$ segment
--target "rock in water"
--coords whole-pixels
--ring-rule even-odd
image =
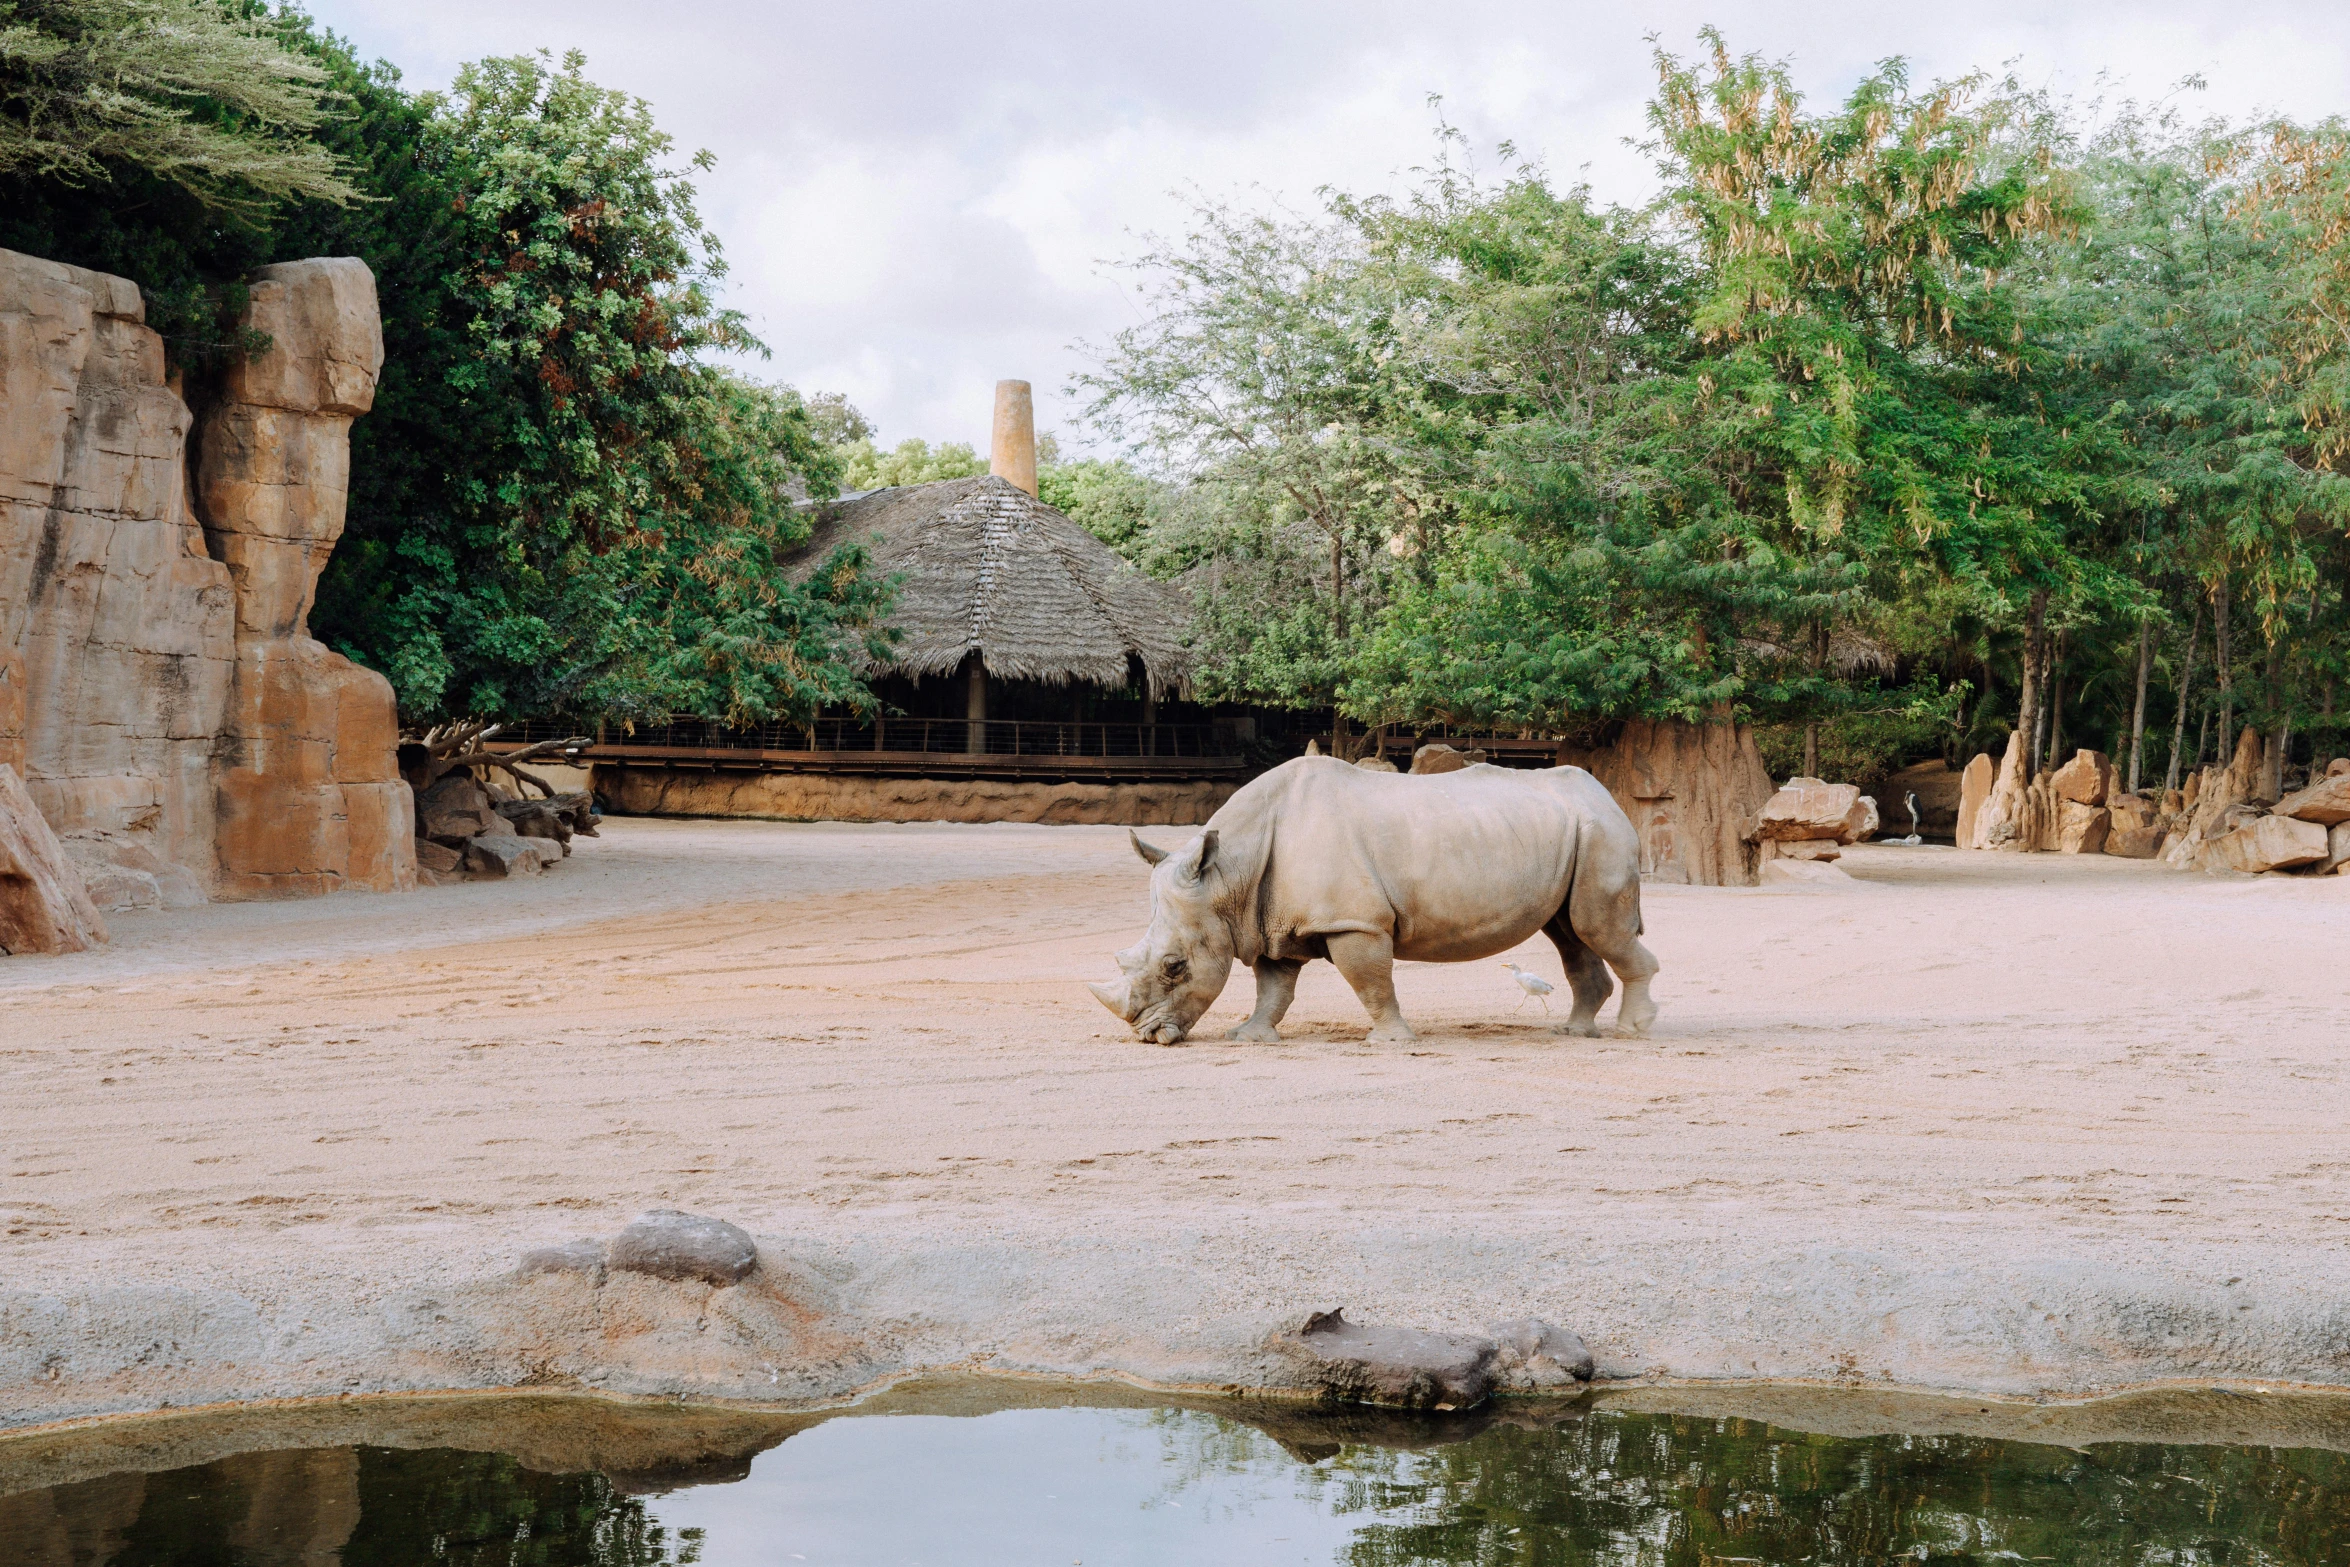
[[[1467,1409],[1483,1401],[1492,1392],[1497,1344],[1489,1338],[1389,1327],[1367,1327],[1345,1322],[1341,1309],[1308,1315],[1297,1328],[1275,1332],[1267,1344],[1305,1385],[1317,1390],[1326,1401],[1438,1410]]]
[[[79,874],[12,766],[0,763],[0,953],[74,953],[108,941],[108,931]]]
[[[1553,1390],[1592,1380],[1596,1362],[1579,1336],[1530,1317],[1491,1325],[1488,1330],[1498,1346],[1494,1366],[1498,1384],[1509,1392],[1533,1392]]]
[[[738,1283],[752,1272],[757,1262],[756,1244],[745,1230],[723,1220],[671,1210],[653,1210],[642,1215],[623,1230],[608,1249],[609,1267],[673,1281],[696,1280],[721,1287]]]

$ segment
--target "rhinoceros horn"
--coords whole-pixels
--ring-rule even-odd
[[[1137,1014],[1129,999],[1128,987],[1123,984],[1117,988],[1089,983],[1087,988],[1107,1009],[1124,1021],[1131,1022]]]

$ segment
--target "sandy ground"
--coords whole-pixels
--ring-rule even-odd
[[[1839,889],[1647,889],[1662,1016],[1649,1039],[1560,1039],[1495,962],[1400,969],[1417,1045],[1367,1046],[1363,1014],[1327,964],[1309,967],[1280,1046],[1139,1045],[1083,991],[1145,921],[1146,879],[1119,829],[617,821],[544,880],[119,918],[108,952],[0,964],[0,1425],[208,1399],[547,1380],[725,1396],[818,1397],[926,1366],[1113,1375],[1195,1386],[1249,1381],[1263,1333],[1305,1309],[1345,1304],[1352,1319],[1464,1328],[1530,1312],[1584,1333],[1608,1376],[1796,1378],[2021,1394],[2075,1393],[2180,1380],[2350,1385],[2350,1131],[2345,1130],[2350,879],[2205,879],[2134,862],[1874,847],[1847,856],[1857,882]],[[625,1327],[510,1271],[522,1247],[614,1229],[655,1205],[725,1216],[759,1235],[782,1315],[637,1300]],[[1203,1037],[1246,1013],[1244,973],[1202,1027]],[[1539,938],[1518,960],[1555,977],[1556,955]]]

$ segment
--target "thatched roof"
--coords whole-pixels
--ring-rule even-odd
[[[901,578],[888,624],[900,632],[893,657],[872,672],[926,676],[951,674],[976,650],[991,675],[1060,684],[1074,679],[1116,688],[1128,683],[1130,655],[1140,660],[1153,695],[1177,693],[1188,684],[1188,657],[1179,643],[1191,610],[1181,593],[1140,573],[1062,513],[998,477],[987,476],[873,490],[818,506],[816,531],[788,563],[795,574],[810,571],[838,544],[863,543],[880,573]]]

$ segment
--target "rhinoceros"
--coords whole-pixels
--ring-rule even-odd
[[[1615,1031],[1644,1034],[1658,1010],[1648,994],[1658,963],[1643,945],[1637,837],[1623,810],[1589,772],[1570,766],[1531,772],[1483,764],[1429,776],[1378,772],[1311,755],[1287,762],[1240,789],[1186,847],[1170,853],[1129,835],[1152,871],[1152,921],[1141,942],[1118,954],[1122,983],[1088,987],[1143,1040],[1179,1043],[1221,993],[1235,961],[1251,964],[1258,984],[1254,1012],[1226,1038],[1274,1042],[1304,962],[1324,957],[1335,964],[1370,1014],[1374,1042],[1416,1038],[1396,1003],[1393,960],[1466,961],[1501,954],[1541,929],[1558,948],[1575,999],[1564,1032],[1593,1036],[1615,972],[1626,984]]]

